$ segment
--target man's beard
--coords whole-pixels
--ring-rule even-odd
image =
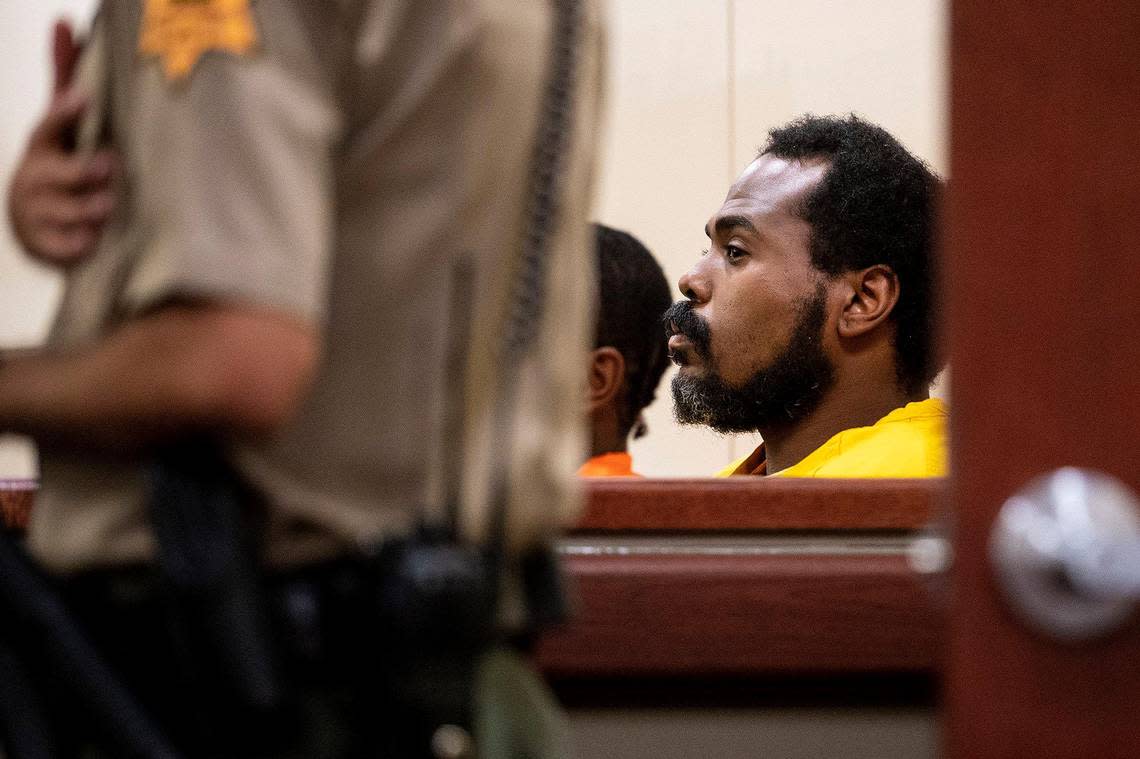
[[[739,388],[730,386],[718,373],[711,354],[711,337],[707,323],[693,311],[691,301],[674,303],[662,318],[667,326],[671,322],[689,341],[704,363],[705,371],[698,377],[679,372],[672,381],[676,420],[681,424],[706,425],[721,433],[749,432],[789,426],[804,419],[814,411],[834,381],[834,367],[823,351],[822,332],[826,320],[825,291],[821,284],[813,296],[798,302],[796,321],[787,345],[767,366],[759,369]]]

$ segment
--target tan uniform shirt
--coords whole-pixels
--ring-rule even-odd
[[[298,418],[273,438],[259,443],[232,442],[231,457],[271,503],[267,559],[275,564],[304,562],[408,528],[412,504],[436,496],[441,455],[440,418],[450,267],[461,254],[476,265],[466,411],[464,524],[473,536],[484,525],[491,456],[508,455],[513,479],[509,534],[514,545],[547,537],[575,508],[574,471],[585,449],[578,412],[593,281],[591,241],[586,217],[598,113],[602,39],[598,11],[587,2],[575,93],[576,109],[561,188],[565,202],[549,253],[546,309],[535,354],[522,368],[515,438],[509,448],[492,439],[491,410],[503,368],[496,361],[510,272],[521,247],[529,176],[551,45],[552,7],[546,0],[260,0],[251,4],[258,43],[248,55],[206,51],[184,81],[168,82],[160,60],[138,53],[142,4],[136,0],[105,0],[107,110],[112,143],[124,154],[126,202],[95,255],[71,274],[50,342],[61,349],[91,344],[123,321],[176,296],[265,304],[320,326],[325,352],[318,379]],[[92,451],[58,451],[42,450],[42,487],[28,533],[33,553],[56,572],[149,560],[153,552],[138,459]]]

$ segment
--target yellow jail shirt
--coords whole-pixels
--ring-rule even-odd
[[[910,403],[890,413],[871,426],[848,429],[838,433],[795,465],[771,475],[784,477],[855,478],[916,478],[945,476],[947,471],[947,405],[940,399],[933,398]],[[763,444],[750,455],[734,462],[717,473],[718,478],[737,475],[767,475]]]

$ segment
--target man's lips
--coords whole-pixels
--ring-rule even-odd
[[[698,357],[697,352],[693,349],[693,345],[689,338],[682,333],[675,332],[668,338],[668,353],[671,360],[680,367],[690,366]]]

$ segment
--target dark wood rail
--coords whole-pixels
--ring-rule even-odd
[[[586,504],[578,532],[644,530],[676,531],[741,530],[920,530],[933,516],[937,496],[943,491],[939,480],[860,480],[839,487],[835,480],[763,480],[747,478],[665,480],[590,479],[585,482]],[[9,526],[25,525],[37,485],[34,480],[0,480],[0,514]],[[836,497],[837,487],[842,488],[842,497]]]
[[[542,670],[555,677],[703,677],[820,674],[931,673],[937,671],[943,624],[942,606],[930,584],[911,568],[904,552],[908,538],[940,511],[941,481],[739,479],[735,480],[595,480],[587,482],[587,504],[582,520],[564,543],[564,558],[576,606],[573,621],[546,637],[538,646],[537,661]],[[0,482],[0,511],[9,527],[23,528],[36,490],[34,481]]]
[[[0,479],[0,528],[6,528],[16,530],[22,530],[26,528],[38,483],[32,480],[6,480]]]
[[[653,530],[669,531],[844,530],[919,530],[928,524],[938,509],[943,488],[942,480],[848,480],[732,478],[710,479],[596,479],[586,480],[586,507],[578,531]]]
[[[935,672],[944,622],[937,602],[903,555],[714,555],[667,553],[656,555],[567,556],[567,569],[576,586],[577,607],[571,623],[545,637],[538,650],[538,665],[552,676],[749,676],[783,674],[818,674],[841,675],[886,672]]]
[[[892,673],[932,674],[937,671],[945,617],[938,589],[910,566],[905,552],[911,538],[940,512],[944,483],[936,480],[740,480],[593,480],[587,483],[587,505],[582,521],[565,543],[565,565],[572,580],[577,606],[571,623],[543,639],[536,654],[539,666],[551,676],[589,679],[618,676],[666,678],[810,675],[841,676]]]

